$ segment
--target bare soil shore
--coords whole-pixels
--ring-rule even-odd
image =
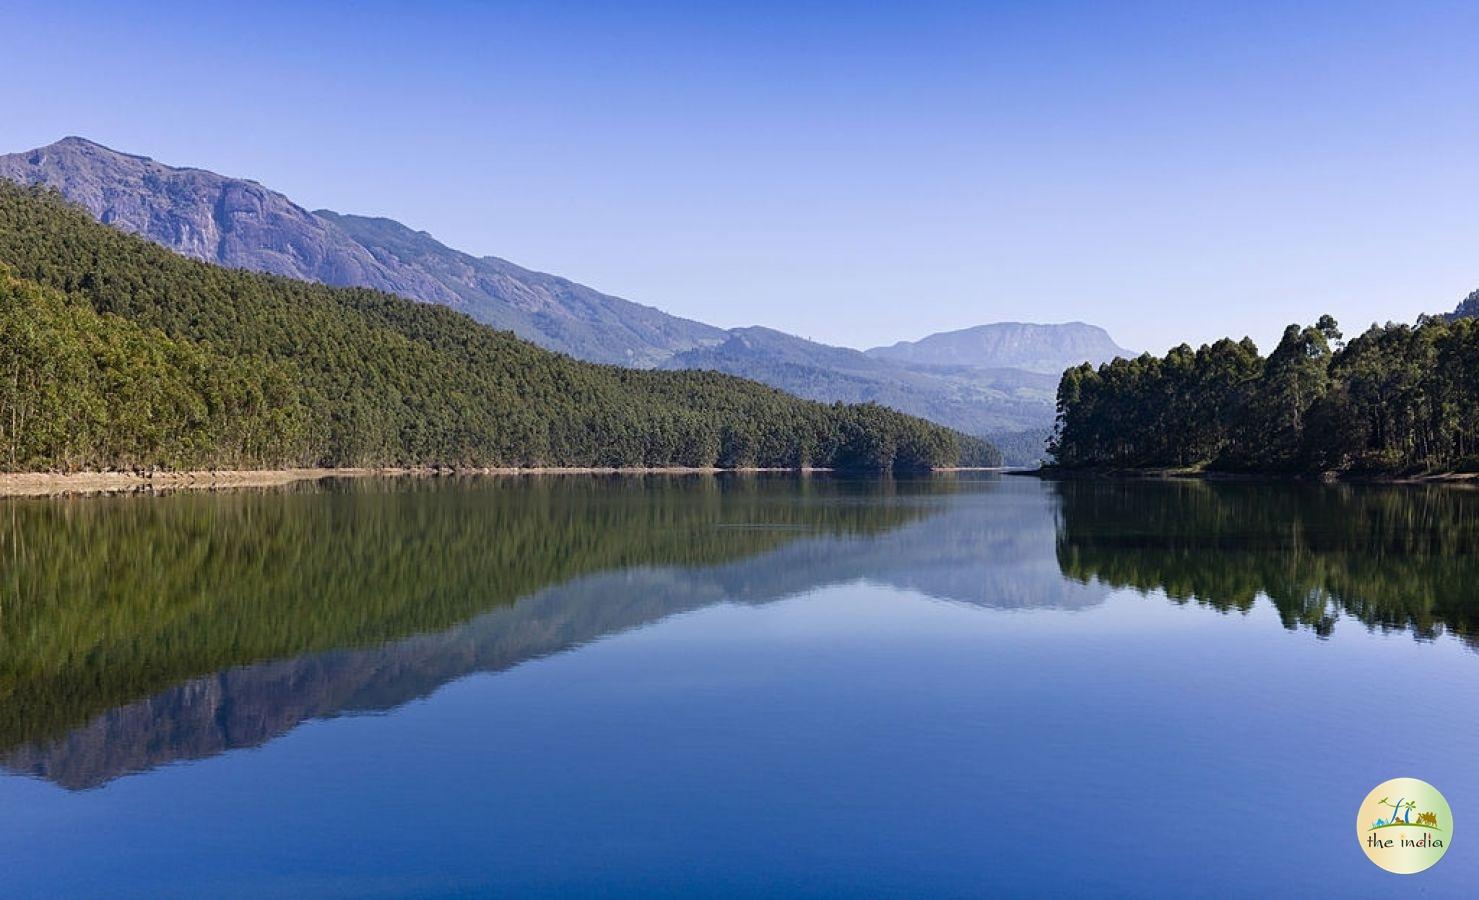
[[[497,467],[491,468],[312,468],[266,470],[166,471],[144,472],[119,471],[54,473],[0,473],[0,496],[40,496],[61,494],[193,489],[212,489],[266,487],[331,478],[396,477],[425,477],[482,475],[515,476],[694,474],[714,474],[722,472],[821,472],[827,469],[746,468],[735,469],[676,467],[617,468],[613,467]]]
[[[0,497],[101,493],[119,493],[199,489],[206,490],[266,487],[331,478],[484,476],[646,475],[684,475],[734,473],[822,473],[834,471],[824,467],[751,467],[735,468],[674,466],[670,467],[497,467],[463,468],[361,467],[258,470],[133,471],[0,473]],[[1004,467],[949,467],[932,470],[939,473],[990,472],[1014,471]]]

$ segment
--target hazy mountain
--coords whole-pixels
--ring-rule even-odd
[[[1134,356],[1132,352],[1116,344],[1102,328],[1079,322],[1060,324],[998,323],[933,334],[916,341],[901,341],[891,346],[874,348],[867,351],[871,357],[917,366],[1013,367],[1058,376],[1066,369],[1086,361],[1096,364],[1122,356]]]
[[[664,368],[709,369],[761,381],[806,398],[830,402],[876,402],[977,435],[1039,427],[1051,422],[1058,376],[1010,368],[942,367],[918,370],[851,349],[823,345],[764,327],[733,329],[722,344],[680,353],[663,364]]]
[[[731,330],[723,343],[676,354],[664,367],[710,369],[761,381],[807,398],[830,402],[876,402],[988,439],[999,446],[1008,465],[1036,465],[1041,459],[1054,421],[1056,390],[1062,371],[1085,361],[1098,363],[1133,354],[1116,344],[1103,329],[1081,323],[1054,325],[999,323],[931,336],[865,352],[819,344],[773,330],[755,327]]]
[[[649,367],[677,352],[724,338],[718,329],[600,293],[567,280],[530,271],[495,258],[480,259],[451,250],[429,236],[389,220],[313,213],[255,182],[225,177],[205,170],[164,165],[149,158],[118,152],[81,138],[69,137],[47,147],[0,157],[0,178],[52,186],[103,222],[146,237],[184,255],[219,264],[334,285],[370,287],[418,300],[453,306],[486,323],[509,330],[540,345],[590,361]]]

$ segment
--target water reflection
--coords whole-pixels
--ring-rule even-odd
[[[1343,613],[1373,629],[1409,631],[1420,639],[1432,639],[1446,631],[1479,648],[1479,491],[1440,486],[1284,485],[1184,482],[1075,482],[1053,485],[1062,505],[1056,552],[1064,575],[1083,583],[1161,591],[1177,602],[1194,601],[1222,611],[1249,610],[1261,596],[1270,599],[1287,628],[1306,628],[1328,637]]]
[[[10,503],[1,548],[9,561],[0,644],[0,743],[6,767],[82,789],[163,763],[261,744],[309,718],[392,708],[471,672],[500,670],[608,635],[719,602],[764,603],[836,582],[867,579],[974,604],[1083,606],[1098,599],[1095,590],[1062,581],[1051,556],[1052,514],[1043,495],[996,491],[1001,482],[942,480],[857,482],[819,478],[651,478],[329,484],[270,491]]]
[[[1131,587],[1226,610],[1246,610],[1266,594],[1286,624],[1328,634],[1343,611],[1374,627],[1407,629],[1424,638],[1449,630],[1473,644],[1479,494],[1443,489],[1135,483],[1042,484],[1026,479],[943,477],[909,482],[707,476],[687,478],[347,482],[273,490],[147,497],[11,501],[0,508],[0,553],[7,562],[0,592],[0,765],[75,789],[96,787],[124,774],[264,743],[311,719],[392,709],[471,673],[497,671],[717,603],[766,604],[828,585],[864,581],[981,608],[1080,610],[1100,604],[1109,588]]]

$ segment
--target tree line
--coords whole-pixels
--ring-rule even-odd
[[[1345,342],[1335,320],[1326,315],[1310,326],[1289,325],[1276,349],[1265,359],[1251,340],[1222,340],[1195,350],[1183,343],[1161,358],[1149,354],[1092,367],[1085,365],[1064,372],[1057,395],[1057,425],[1049,448],[1056,465],[1063,468],[1177,468],[1280,473],[1394,474],[1465,470],[1479,464],[1479,321],[1457,314],[1452,317],[1423,317],[1414,325],[1387,323]]]
[[[749,381],[710,372],[639,371],[580,362],[482,325],[459,312],[366,289],[334,288],[197,262],[99,223],[52,191],[0,182],[0,467],[10,471],[315,466],[808,466],[881,471],[994,464],[1000,457],[985,443],[879,405],[816,404]]]

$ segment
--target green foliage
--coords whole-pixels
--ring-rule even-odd
[[[1265,360],[1250,341],[1223,340],[1193,352],[1184,344],[1162,358],[1149,356],[1067,371],[1059,386],[1057,428],[1050,448],[1059,467],[1182,467],[1267,472],[1407,473],[1453,470],[1472,466],[1479,447],[1479,320],[1423,318],[1416,326],[1392,324],[1377,326],[1333,351],[1341,335],[1333,319],[1326,315],[1313,327],[1288,326],[1277,349]]]
[[[0,450],[0,464],[11,470],[199,466],[361,465],[492,466],[808,465],[909,470],[953,465],[964,452],[987,453],[981,442],[883,407],[827,405],[805,401],[759,384],[715,373],[637,371],[579,362],[478,324],[461,313],[364,289],[332,288],[195,262],[96,222],[52,192],[0,183],[0,259],[14,274],[5,287],[16,310],[0,344],[0,371],[12,374],[10,394],[0,394],[0,419],[13,419]],[[30,330],[20,325],[26,304],[50,308]],[[15,282],[16,278],[47,289],[39,292]],[[47,367],[26,378],[43,356]],[[83,386],[57,385],[81,376]]]
[[[113,315],[103,315],[54,291],[16,280],[0,266],[0,447],[4,447],[0,465],[12,471],[80,467],[101,461],[128,468],[200,468],[291,458],[302,441],[305,416],[289,377],[280,365],[249,357],[225,358]]]

